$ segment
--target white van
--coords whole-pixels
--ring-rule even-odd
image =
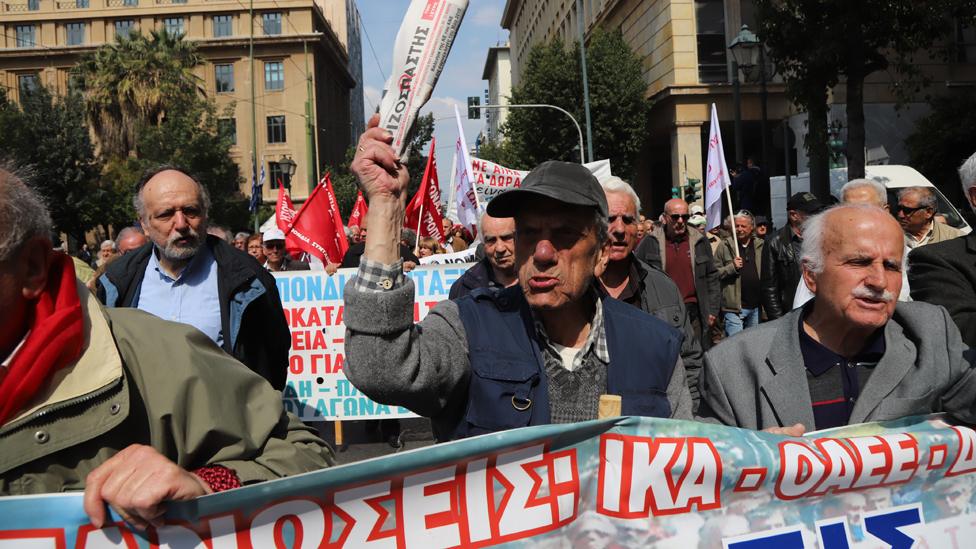
[[[866,178],[877,180],[887,188],[889,205],[897,204],[897,193],[900,188],[916,186],[930,187],[937,197],[937,212],[945,217],[948,224],[968,234],[972,229],[955,208],[933,184],[913,167],[901,165],[872,165],[865,168]],[[773,221],[777,228],[786,225],[786,207],[787,197],[784,176],[770,177],[770,192]],[[847,181],[847,168],[831,169],[830,193],[839,198],[840,190]],[[802,173],[791,178],[791,193],[809,191],[809,173]]]

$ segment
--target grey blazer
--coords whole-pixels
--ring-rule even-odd
[[[863,388],[851,414],[850,424],[895,419],[911,415],[945,412],[966,423],[976,423],[976,372],[973,368],[973,356],[961,339],[958,329],[943,307],[921,302],[899,302],[885,329],[886,353]],[[724,341],[706,353],[700,383],[702,418],[717,420],[726,425],[757,429],[802,423],[809,431],[815,428],[811,399],[798,338],[798,322],[802,309],[797,309],[781,318],[744,331]]]

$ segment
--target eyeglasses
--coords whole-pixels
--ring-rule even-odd
[[[636,218],[634,216],[626,215],[618,215],[614,216],[610,216],[607,221],[611,224],[615,223],[619,218],[623,223],[628,225],[632,224],[636,222]]]
[[[690,219],[691,215],[689,214],[670,214],[670,219],[674,222],[676,222],[680,219],[687,222]]]
[[[269,241],[263,243],[263,246],[270,249],[282,249],[286,246],[283,241]]]
[[[895,208],[895,213],[902,212],[906,217],[911,215],[920,210],[927,209],[926,206],[913,207],[915,208],[904,206],[899,204]]]

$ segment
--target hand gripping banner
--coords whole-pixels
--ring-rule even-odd
[[[225,492],[170,506],[165,527],[137,533],[118,521],[99,531],[90,527],[83,512],[81,494],[0,498],[0,548],[206,547],[212,549],[354,547],[405,548],[476,547],[491,545],[531,548],[593,547],[716,548],[738,549],[969,548],[976,537],[976,510],[972,501],[976,464],[976,430],[931,416],[877,424],[865,424],[793,438],[696,422],[626,417],[575,424],[532,427],[448,443]]]

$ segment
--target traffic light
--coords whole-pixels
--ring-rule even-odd
[[[688,178],[685,187],[685,193],[684,200],[689,203],[698,201],[701,197],[700,195],[701,191],[701,179]]]
[[[468,108],[468,119],[475,120],[480,118],[480,99],[478,96],[470,96],[467,98]]]

